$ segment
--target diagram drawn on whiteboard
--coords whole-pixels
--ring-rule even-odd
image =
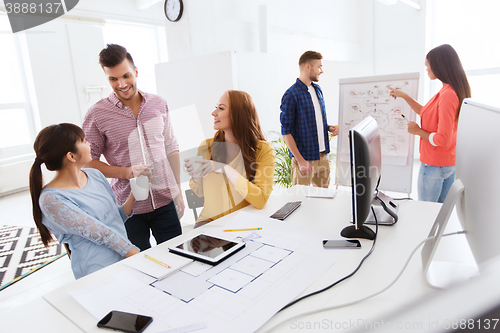
[[[384,82],[368,83],[346,84],[344,87],[344,95],[343,102],[341,106],[344,111],[342,112],[341,133],[347,136],[348,131],[366,117],[371,116],[377,121],[379,128],[381,139],[382,157],[404,157],[408,156],[409,150],[409,134],[407,130],[407,119],[411,119],[411,110],[407,103],[401,98],[393,99],[390,95],[390,91],[387,86],[392,88],[402,90],[411,96],[413,88],[413,82],[410,80],[397,80]],[[343,140],[343,142],[340,153],[349,154],[349,147],[348,140]]]
[[[377,121],[381,138],[382,160],[382,172],[379,189],[400,192],[411,193],[412,184],[414,149],[415,136],[407,133],[407,125],[409,121],[415,121],[417,115],[402,98],[395,99],[391,97],[389,87],[403,91],[416,100],[418,96],[419,78],[421,74],[417,72],[361,77],[344,78],[339,80],[339,119],[338,123],[340,131],[337,141],[337,155],[335,181],[337,185],[351,186],[349,139],[348,141],[348,131],[365,118],[371,116]]]

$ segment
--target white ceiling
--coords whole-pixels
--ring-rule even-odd
[[[136,7],[141,10],[146,9],[159,2],[164,0],[136,0]]]

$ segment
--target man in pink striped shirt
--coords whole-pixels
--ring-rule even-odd
[[[150,230],[158,244],[181,234],[180,218],[184,212],[184,204],[180,188],[180,165],[178,144],[173,132],[166,101],[157,95],[148,94],[138,90],[136,78],[138,73],[131,56],[123,46],[109,43],[99,54],[99,62],[108,80],[113,91],[107,98],[103,98],[90,108],[86,114],[82,127],[91,146],[92,161],[86,166],[100,170],[108,178],[112,178],[111,185],[119,205],[123,204],[131,190],[129,179],[142,175],[148,175],[150,186],[149,195],[146,200],[136,201],[133,208],[134,215],[126,221],[125,225],[129,239],[142,250],[150,248]],[[107,163],[100,161],[101,154],[106,158]]]

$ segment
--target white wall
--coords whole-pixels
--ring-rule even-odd
[[[425,49],[426,9],[426,1],[420,1],[421,9],[417,10],[403,3],[399,2],[394,5],[387,5],[375,0],[373,11],[374,16],[373,35],[373,59],[374,75],[380,75],[404,73],[419,72],[421,73],[419,92],[419,100],[422,101],[424,84],[424,80],[428,80],[426,75],[424,63],[427,50]]]
[[[233,50],[238,56],[236,67],[237,87],[250,93],[256,101],[264,130],[279,130],[278,109],[282,94],[295,80],[298,75],[297,59],[305,49],[315,49],[323,53],[325,60],[325,71],[320,80],[325,96],[329,122],[336,123],[338,116],[338,78],[418,71],[422,69],[425,28],[425,10],[417,11],[403,4],[387,6],[376,0],[312,0],[307,2],[295,0],[185,0],[184,17],[177,23],[168,22],[164,17],[162,0],[143,10],[137,9],[137,0],[87,0],[79,2],[68,15],[33,29],[26,36],[41,126],[62,122],[80,123],[88,107],[100,98],[101,94],[84,95],[84,87],[90,85],[108,85],[97,62],[97,53],[104,45],[100,36],[102,20],[121,20],[139,23],[153,22],[165,26],[169,60],[179,61]],[[27,186],[27,170],[10,165],[8,169],[18,170],[10,178],[20,180],[18,187]],[[5,177],[0,178],[0,192],[14,190],[16,185],[4,186]],[[215,103],[222,91],[212,98]],[[109,93],[109,87],[103,96]],[[75,17],[83,18],[80,22]],[[395,33],[397,38],[390,37]]]
[[[254,98],[257,108],[262,128],[265,133],[272,131],[280,132],[281,126],[279,119],[281,99],[284,93],[296,80],[299,74],[298,56],[294,55],[265,54],[260,53],[237,53],[238,89],[246,91]],[[324,72],[320,77],[319,82],[324,94],[328,123],[337,125],[339,102],[339,79],[344,77],[372,75],[371,63],[344,62],[324,60],[323,65]]]
[[[215,108],[219,98],[225,90],[237,89],[235,51],[226,51],[192,58],[166,62],[156,65],[157,93],[168,101],[169,109],[177,121],[173,127],[180,146],[186,141],[193,142],[195,146],[189,146],[184,148],[196,148],[204,139],[213,136],[213,118],[210,114]],[[187,107],[193,105],[197,113],[187,117],[178,116],[178,112],[185,112]],[[201,124],[202,133],[196,132],[194,124]],[[198,137],[197,141],[192,141],[190,137]],[[193,115],[197,118],[192,119]]]
[[[177,93],[169,94],[168,89],[178,92],[180,88],[177,84],[186,85],[186,81],[198,91],[199,81],[190,82],[192,70],[188,64],[196,66],[201,82],[213,82],[215,86],[220,86],[216,68],[207,68],[205,72],[199,65],[200,60],[225,51],[232,51],[236,56],[230,66],[235,66],[236,84],[231,84],[231,89],[239,89],[249,92],[255,100],[264,132],[280,131],[279,108],[282,95],[295,81],[298,76],[298,57],[308,49],[320,51],[325,58],[324,65],[325,74],[321,76],[320,82],[325,94],[329,122],[336,123],[338,118],[338,78],[373,75],[372,29],[373,25],[373,0],[312,0],[305,6],[303,1],[291,0],[256,1],[234,0],[193,0],[185,2],[184,17],[179,22],[167,24],[167,36],[170,64],[170,74],[176,66],[185,67],[185,72],[179,70],[176,76],[156,75],[160,86],[163,81],[175,80],[165,84],[171,88],[159,87],[158,93],[168,99],[172,109],[192,104],[197,97]],[[206,89],[211,91],[213,96],[206,96],[203,103],[197,105],[201,123],[205,126],[204,133],[208,136],[212,135],[210,111],[224,90],[215,92],[212,85]],[[264,37],[267,42],[266,53],[260,52],[262,47],[260,41]],[[262,10],[268,14],[263,25]]]
[[[39,33],[26,34],[27,41],[35,89],[42,127],[61,121],[76,123],[80,123],[78,99],[76,89],[74,82],[73,65],[66,24],[55,21],[52,21],[44,25],[34,29]]]
[[[151,1],[153,5],[144,9],[139,9],[138,5],[142,2],[138,0],[80,0],[73,10],[68,15],[75,15],[110,20],[123,20],[131,22],[140,22],[144,23],[159,22],[165,22],[166,20],[164,16],[163,5],[164,1]],[[186,0],[183,2],[188,2],[191,0]]]
[[[305,9],[302,1],[292,0],[255,1],[237,0],[186,0],[183,19],[175,23],[169,22],[164,18],[162,0],[146,10],[137,10],[135,0],[81,0],[69,14],[98,21],[104,19],[133,20],[137,22],[163,22],[166,27],[169,59],[174,60],[184,59],[231,50],[241,54],[259,52],[259,7],[265,4],[267,12],[269,53],[281,55],[290,61],[285,70],[276,74],[271,63],[280,64],[279,56],[269,62],[261,57],[260,64],[239,70],[265,85],[278,85],[282,91],[286,86],[275,83],[283,80],[288,87],[298,75],[296,59],[306,49],[315,49],[323,53],[327,61],[346,61],[361,66],[359,71],[354,65],[346,67],[356,69],[351,73],[339,65],[335,70],[346,74],[337,77],[373,74],[373,43],[371,33],[373,22],[373,0],[314,0]],[[26,34],[42,128],[53,123],[67,121],[79,124],[88,107],[100,98],[101,94],[84,95],[84,87],[91,85],[108,85],[97,62],[97,54],[103,45],[100,26],[61,18],[30,30],[34,33]],[[326,67],[325,77],[334,73]],[[327,102],[336,108],[337,103]],[[263,94],[270,94],[267,87]],[[263,69],[255,71],[254,67]],[[107,96],[108,90],[102,95]]]
[[[40,126],[44,127],[53,123],[69,122],[81,125],[85,113],[89,107],[102,97],[107,96],[110,91],[109,87],[102,93],[96,93],[86,96],[84,88],[91,85],[109,86],[98,63],[98,53],[104,46],[102,34],[102,20],[110,19],[141,23],[156,22],[160,24],[165,24],[163,12],[163,3],[159,3],[145,10],[137,10],[136,0],[85,0],[78,3],[76,7],[66,15],[55,20],[29,30],[25,33],[29,61],[31,66],[31,73],[34,83],[34,91],[39,112]],[[33,154],[10,161],[0,161],[0,194],[14,191],[28,186],[28,175],[33,159]]]
[[[102,97],[109,95],[110,89],[105,90],[102,95],[98,93],[94,93],[89,96],[85,94],[85,87],[92,85],[109,87],[107,82],[98,63],[98,53],[105,46],[102,35],[102,25],[98,22],[103,19],[117,19],[133,22],[164,22],[163,9],[163,4],[159,3],[145,10],[137,10],[135,0],[87,0],[79,2],[75,8],[69,12],[70,19],[60,18],[32,29],[26,35],[42,128],[53,123],[70,122],[80,125],[88,108]],[[75,20],[70,17],[82,17],[83,21]],[[86,18],[91,19],[93,23],[86,22]]]
[[[167,24],[167,38],[169,53],[169,59],[174,60],[231,50],[238,52],[260,52],[261,21],[262,17],[259,13],[263,5],[267,18],[266,32],[269,53],[290,54],[300,55],[307,48],[320,50],[328,60],[357,62],[364,61],[371,61],[372,16],[373,0],[314,0],[307,2],[296,0],[255,0],[251,1],[241,0],[185,0],[184,15],[179,22]]]
[[[212,112],[219,98],[225,90],[236,89],[248,92],[254,98],[262,128],[265,134],[271,131],[280,132],[281,125],[279,120],[281,99],[284,92],[295,82],[299,72],[297,56],[228,51],[158,64],[156,74],[157,80],[158,94],[168,100],[170,109],[172,113],[179,122],[173,125],[179,139],[191,135],[199,137],[198,143],[214,134]],[[319,79],[324,93],[328,119],[330,124],[336,124],[338,119],[339,92],[338,79],[351,75],[360,76],[371,74],[371,65],[367,64],[340,62],[325,60],[323,65],[325,73]],[[176,113],[187,112],[185,108],[193,104],[197,112],[197,119],[187,118],[183,119]],[[203,133],[196,133],[192,131],[191,124],[197,124],[199,119]]]
[[[427,51],[426,48],[426,25],[427,1],[419,1],[422,8],[417,10],[403,3],[399,2],[394,5],[385,5],[376,0],[374,4],[374,21],[373,48],[374,60],[373,64],[374,68],[374,75],[379,75],[418,72],[420,73],[418,100],[422,105],[426,103],[429,97],[425,90],[430,85],[430,80],[427,75],[424,64]],[[419,161],[419,146],[420,140],[416,139],[415,142],[414,157],[415,161]]]

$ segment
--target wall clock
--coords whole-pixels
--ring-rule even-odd
[[[175,22],[179,21],[182,16],[183,12],[183,1],[181,0],[165,0],[164,6],[164,10],[166,18],[171,22]]]

